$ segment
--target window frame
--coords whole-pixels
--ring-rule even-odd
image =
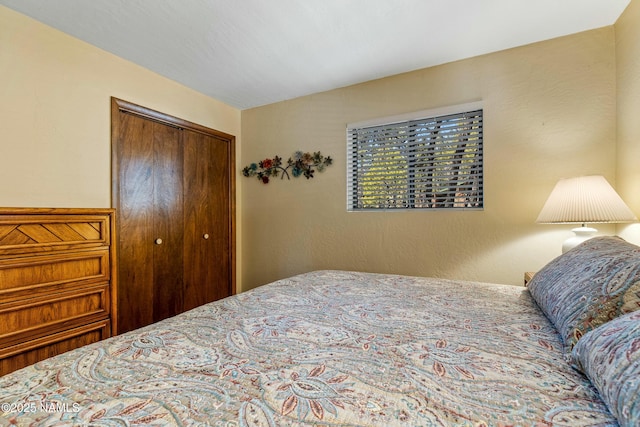
[[[453,211],[473,211],[484,210],[484,110],[482,101],[461,104],[357,122],[347,124],[346,130],[347,144],[347,159],[346,163],[347,175],[347,211],[353,212],[374,211],[372,212],[389,211],[421,210],[426,211],[438,210]],[[479,112],[479,129],[474,131],[474,143],[477,147],[471,165],[477,174],[477,206],[455,206],[456,202],[451,206],[416,206],[416,200],[415,195],[404,195],[414,191],[412,178],[419,174],[419,166],[406,158],[403,162],[408,166],[397,168],[396,173],[407,181],[406,187],[400,187],[395,194],[405,202],[404,206],[396,207],[387,205],[379,207],[364,207],[361,202],[362,198],[358,193],[358,186],[357,182],[359,175],[357,168],[360,166],[357,152],[358,146],[357,138],[352,138],[359,130],[364,132],[371,131],[373,135],[376,128],[396,130],[402,129],[413,122],[434,121],[439,124],[446,123],[446,119],[452,120],[453,116]],[[435,144],[416,144],[426,147],[439,147],[447,144],[437,137],[442,130],[432,132],[436,136]],[[425,179],[417,181],[421,185],[429,187],[437,184],[437,180]],[[440,165],[439,161],[433,161],[425,168],[422,162],[423,170],[434,171]],[[414,150],[403,147],[398,150],[400,156],[406,156]],[[405,141],[413,140],[414,134],[410,134]],[[386,147],[394,147],[391,143]],[[421,155],[427,152],[423,149]],[[384,191],[377,194],[384,195]],[[398,136],[403,132],[398,131]],[[375,150],[371,150],[373,156]]]

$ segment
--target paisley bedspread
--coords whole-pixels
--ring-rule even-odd
[[[282,280],[196,309],[165,321],[54,357],[0,378],[0,425],[93,426],[307,426],[613,426],[618,425],[588,380],[564,362],[559,336],[531,298],[526,288],[449,280],[338,271],[317,271]]]

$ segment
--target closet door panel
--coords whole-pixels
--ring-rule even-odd
[[[185,129],[183,133],[185,173],[183,183],[184,192],[185,222],[184,257],[185,291],[184,308],[187,310],[214,300],[214,290],[215,284],[212,273],[213,265],[217,260],[212,259],[213,229],[213,218],[209,213],[213,202],[209,199],[212,171],[216,166],[211,160],[211,146],[205,135]]]
[[[119,272],[118,305],[124,309],[119,312],[119,332],[125,332],[153,322],[153,311],[150,303],[153,299],[153,244],[141,245],[140,242],[152,242],[154,237],[153,226],[154,203],[153,198],[153,168],[154,158],[153,141],[153,122],[129,114],[122,114],[120,118],[118,140],[119,206],[118,204],[119,228],[118,268]]]
[[[214,289],[213,300],[221,299],[232,294],[232,250],[230,242],[232,241],[232,209],[230,173],[223,167],[212,167],[209,179],[210,184],[208,197],[210,201],[210,216],[212,223],[212,239],[210,246],[212,252],[210,256],[214,261],[211,266],[215,285]],[[212,165],[233,164],[228,141],[224,141],[210,136],[206,136],[210,142]]]
[[[153,263],[154,267],[153,294],[153,320],[158,321],[182,312],[184,287],[183,280],[183,191],[182,187],[183,167],[183,151],[181,141],[181,131],[177,128],[154,122],[154,187],[153,191],[154,205],[154,239],[145,243],[153,247],[154,255]]]

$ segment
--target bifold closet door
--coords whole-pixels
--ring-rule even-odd
[[[183,182],[184,194],[185,229],[184,276],[185,289],[184,298],[184,310],[231,295],[229,266],[231,262],[228,246],[230,239],[230,207],[229,193],[223,189],[229,188],[228,170],[223,166],[229,163],[226,143],[217,138],[190,130],[184,130],[182,136],[184,151],[184,164],[189,173],[185,173]]]
[[[183,204],[182,200],[183,158],[179,129],[134,115],[126,114],[121,118],[120,129],[121,137],[126,143],[119,144],[119,201],[120,229],[118,267],[120,284],[118,292],[119,305],[124,310],[120,315],[122,333],[180,313],[183,303]]]
[[[181,141],[181,130],[171,126],[154,123],[153,204],[153,238],[143,244],[152,246],[154,254],[153,259],[154,270],[153,285],[153,321],[156,322],[183,312],[184,284],[183,270],[184,244],[183,179],[184,169],[183,152]]]
[[[118,312],[119,332],[124,332],[150,324],[206,303],[232,295],[235,291],[234,251],[235,157],[233,136],[130,103],[112,98],[112,175],[113,183],[112,204],[116,208],[118,223]]]

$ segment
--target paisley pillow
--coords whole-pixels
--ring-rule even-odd
[[[579,245],[553,260],[534,275],[528,286],[530,293],[543,312],[555,326],[562,338],[566,358],[570,361],[571,350],[583,335],[601,325],[623,314],[640,309],[640,247],[631,244],[618,237],[595,237]]]
[[[597,389],[611,412],[617,419],[621,426],[631,426],[638,427],[640,423],[640,310],[618,318],[587,333],[575,346],[572,354],[575,364],[581,368]]]

